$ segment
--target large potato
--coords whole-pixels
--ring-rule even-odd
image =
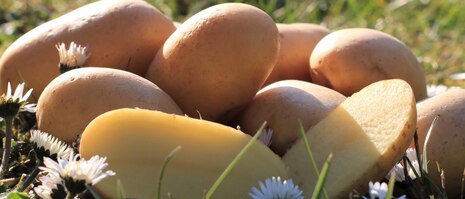
[[[107,198],[117,198],[117,178],[122,181],[128,198],[151,199],[156,198],[158,181],[164,160],[172,150],[179,146],[183,147],[168,164],[162,184],[162,198],[178,198],[182,199],[195,198],[203,198],[204,192],[209,189],[244,146],[250,141],[251,137],[235,129],[212,122],[168,114],[157,111],[153,111],[138,109],[118,109],[100,115],[87,126],[82,136],[80,147],[80,151],[83,158],[89,158],[95,155],[106,156],[111,170],[115,171],[116,175],[97,184],[97,189]],[[281,159],[260,142],[256,142],[234,167],[215,193],[212,198],[246,198],[252,186],[257,186],[258,182],[274,176],[280,176],[287,180],[287,171]],[[168,197],[167,193],[171,193],[172,197]]]
[[[279,155],[283,155],[292,145],[297,138],[300,137],[300,121],[306,131],[321,120],[331,111],[339,105],[345,98],[343,95],[333,90],[314,84],[297,80],[286,80],[276,82],[260,90],[249,105],[245,108],[239,119],[239,125],[242,131],[254,135],[264,121],[267,121],[268,127],[273,131],[270,148]]]
[[[104,0],[89,4],[39,26],[24,35],[14,42],[4,53],[0,59],[0,87],[3,93],[6,89],[7,82],[12,82],[13,85],[25,81],[27,86],[34,89],[34,96],[30,101],[36,101],[45,87],[52,79],[59,75],[58,65],[59,57],[55,45],[62,42],[68,44],[72,41],[89,48],[90,56],[84,66],[109,67],[126,70],[144,76],[157,51],[175,28],[172,22],[151,5],[141,0]]]
[[[45,88],[43,93],[37,104],[37,110],[36,115],[38,128],[43,131],[47,132],[64,141],[70,143],[74,141],[78,135],[82,133],[89,122],[99,115],[108,111],[120,108],[132,108],[136,107],[155,110],[182,115],[182,111],[168,95],[154,84],[147,80],[132,73],[117,69],[105,68],[86,67],[69,71],[57,77]]]
[[[418,114],[418,119],[417,123],[420,148],[423,152],[423,145],[428,131],[434,118],[438,115],[440,115],[436,122],[429,139],[427,146],[427,156],[429,163],[429,175],[437,185],[441,185],[441,180],[436,168],[436,162],[438,162],[445,173],[446,185],[446,190],[449,198],[459,198],[461,189],[461,181],[465,166],[465,90],[451,90],[423,101],[417,104]]]
[[[282,24],[278,23],[277,25],[280,35],[280,49],[277,62],[273,70],[265,82],[264,86],[280,80],[295,79],[311,82],[311,77],[309,71],[309,58],[313,50],[319,41],[330,32],[327,28],[316,24],[304,23]]]
[[[381,180],[401,158],[413,137],[416,124],[416,111],[414,95],[410,86],[405,81],[396,79],[376,82],[368,86],[348,98],[306,133],[313,155],[318,167],[322,166],[329,154],[334,154],[325,184],[329,198],[347,198],[354,189],[361,193],[366,193],[370,181]],[[290,177],[303,188],[304,196],[310,197],[318,178],[314,173],[305,148],[303,140],[299,139],[283,157],[285,164],[289,167]]]
[[[427,97],[426,86],[426,81],[421,66],[414,55],[407,46],[397,39],[385,33],[376,30],[361,28],[354,28],[352,29],[344,29],[330,33],[319,42],[315,48],[310,58],[311,76],[314,83],[329,87],[347,96],[349,96],[370,84],[379,80],[396,78],[405,80],[413,89],[417,101]]]
[[[259,9],[250,5],[238,3],[226,3],[213,6],[198,13],[187,20],[169,37],[157,54],[145,77],[158,85],[173,98],[185,113],[192,117],[201,117],[208,120],[216,120],[230,110],[241,106],[249,102],[260,88],[272,69],[276,61],[279,48],[279,36],[277,28],[271,17]]]

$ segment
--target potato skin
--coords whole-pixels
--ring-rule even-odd
[[[30,100],[35,102],[47,84],[54,78],[59,75],[58,65],[59,59],[58,52],[54,45],[63,42],[68,46],[71,41],[87,47],[90,55],[84,66],[107,67],[127,70],[142,76],[146,73],[147,69],[156,53],[163,43],[175,29],[173,22],[163,15],[151,5],[141,0],[104,0],[86,5],[71,12],[41,25],[22,36],[8,48],[0,59],[0,87],[3,93],[9,80],[14,85],[24,80],[29,88],[34,88],[34,98]]]
[[[255,7],[246,4],[236,3],[225,3],[210,7],[196,14],[183,23],[167,40],[156,56],[147,73],[146,78],[158,85],[173,98],[185,113],[192,117],[199,117],[199,115],[204,119],[215,121],[221,116],[230,110],[248,103],[260,88],[272,69],[276,61],[279,48],[279,35],[276,25],[269,15]]]
[[[349,96],[366,86],[374,82],[385,79],[402,79],[408,82],[414,91],[417,102],[418,101],[427,97],[425,76],[419,63],[414,55],[407,46],[397,39],[385,33],[375,30],[363,28],[352,28],[332,32],[321,40],[315,48],[310,58],[310,71],[313,82],[333,89],[347,96]]]
[[[277,25],[280,35],[280,49],[277,62],[273,70],[262,87],[278,81],[290,79],[301,80],[311,82],[311,77],[309,71],[309,59],[312,52],[318,42],[325,36],[331,32],[328,29],[320,25],[307,23],[298,23],[286,24],[278,23]]]
[[[427,147],[427,157],[429,162],[430,176],[434,181],[436,185],[441,185],[440,175],[436,171],[436,162],[438,162],[445,173],[446,185],[446,190],[449,198],[459,198],[461,187],[461,180],[465,166],[465,90],[451,90],[423,101],[417,104],[418,115],[417,122],[420,150],[423,151],[424,142],[428,131],[434,118],[438,115],[440,115],[436,122],[435,128],[432,130]],[[412,143],[412,147],[415,145]]]
[[[89,122],[99,115],[108,111],[120,108],[143,108],[181,115],[183,115],[182,111],[168,95],[154,84],[147,80],[132,73],[121,70],[108,68],[85,67],[69,71],[57,77],[45,88],[42,96],[37,103],[37,110],[36,114],[38,129],[51,134],[68,143],[72,143],[80,133],[82,133]]]
[[[314,84],[298,80],[282,80],[274,83],[260,90],[249,105],[245,109],[239,118],[239,125],[241,130],[253,136],[265,120],[268,126],[273,132],[270,148],[277,154],[282,156],[293,144],[300,136],[300,121],[305,131],[309,129],[323,118],[345,100],[345,96],[333,90]]]

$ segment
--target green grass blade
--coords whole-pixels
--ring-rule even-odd
[[[177,146],[176,148],[171,151],[165,159],[163,163],[162,169],[159,178],[158,188],[157,197],[159,199],[161,199],[161,194],[162,182],[167,166],[169,162],[179,150],[183,149],[182,148],[181,146]]]
[[[94,199],[102,199],[102,197],[100,197],[100,195],[95,191],[91,185],[86,185],[87,191],[91,194]]]
[[[265,121],[260,128],[250,141],[243,148],[227,167],[220,176],[214,183],[205,196],[205,199],[209,199],[211,198],[213,194],[222,182],[231,171],[238,162],[248,151],[252,146],[258,139],[258,138],[263,131],[267,123]]]
[[[123,185],[120,179],[118,179],[117,182],[117,191],[118,199],[126,199],[126,196]]]
[[[319,199],[321,194],[323,190],[324,184],[326,180],[328,172],[331,162],[333,156],[331,152],[328,157],[325,163],[322,168],[321,173],[321,174],[318,178],[318,180],[313,193],[311,199]]]
[[[386,195],[385,199],[386,198],[387,199],[391,199],[393,195],[394,187],[395,183],[395,179],[394,175],[391,175],[391,176],[388,183],[388,189]]]
[[[313,154],[311,150],[310,145],[308,140],[303,126],[301,122],[299,120],[300,130],[301,136],[303,141],[305,145],[306,151],[309,159],[312,164],[312,167],[315,174],[318,178],[320,175],[320,174],[317,167],[316,162],[314,159]],[[323,194],[325,199],[327,199],[328,198],[327,193],[324,187],[323,188]]]
[[[440,115],[437,115],[433,120],[429,129],[426,136],[423,147],[422,162],[421,168],[422,167],[424,171],[424,172],[428,173],[428,168],[427,163],[428,165],[427,152],[427,146],[431,133],[434,128],[436,124],[436,122]]]

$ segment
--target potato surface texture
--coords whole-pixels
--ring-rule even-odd
[[[326,117],[306,133],[317,165],[320,169],[331,152],[333,157],[325,185],[329,198],[347,198],[350,192],[355,189],[360,193],[366,193],[369,181],[381,180],[401,158],[413,137],[416,121],[416,111],[414,95],[409,85],[404,80],[386,80],[373,83],[347,99]],[[292,179],[303,188],[306,197],[310,197],[317,180],[317,177],[311,169],[311,164],[306,154],[304,142],[300,138],[296,143],[283,157],[285,163],[289,168],[289,174]]]
[[[260,88],[271,71],[276,61],[279,48],[279,35],[276,25],[269,15],[253,6],[239,3],[226,3],[213,6],[199,12],[183,23],[167,40],[156,56],[147,73],[146,78],[158,85],[172,97],[185,113],[192,117],[201,117],[208,120],[216,121],[223,115],[232,109],[237,108],[249,102]]]
[[[307,23],[302,23],[284,24],[278,23],[277,25],[280,36],[280,49],[277,62],[273,70],[267,79],[264,85],[268,85],[274,82],[291,79],[300,80],[311,82],[311,78],[309,70],[309,59],[313,50],[319,41],[330,32],[327,28],[319,25]]]
[[[407,46],[399,40],[385,33],[376,30],[361,28],[354,28],[350,29],[344,29],[333,32],[323,38],[316,46],[310,58],[310,62],[312,82],[318,84],[331,88],[347,96],[349,96],[374,82],[386,79],[402,79],[409,83],[413,90],[417,101],[426,98],[426,82],[422,67],[417,60],[415,56]]]
[[[69,71],[61,75],[55,79],[45,88],[42,97],[38,100],[36,116],[38,128],[43,131],[51,134],[68,143],[72,143],[78,135],[82,133],[89,122],[102,113],[119,108],[132,108],[136,107],[162,111],[176,114],[183,115],[181,110],[167,94],[151,82],[137,75],[119,69],[87,67]]]
[[[267,121],[268,127],[273,131],[270,148],[279,155],[283,155],[300,136],[300,121],[305,131],[316,124],[341,103],[345,100],[345,96],[333,90],[319,85],[297,80],[283,80],[271,84],[259,91],[252,101],[244,110],[239,119],[239,125],[241,130],[249,134],[254,135],[264,121]]]
[[[162,183],[162,198],[168,198],[167,193],[170,192],[174,198],[202,198],[205,191],[209,189],[227,166],[245,145],[250,141],[251,137],[238,130],[212,122],[159,112],[139,109],[119,109],[102,114],[90,123],[83,134],[80,147],[81,157],[88,158],[94,155],[107,156],[108,168],[114,171],[116,175],[97,184],[97,188],[105,197],[116,198],[116,182],[118,178],[122,181],[127,197],[144,199],[156,197],[159,176],[164,160],[170,152],[178,146],[182,147],[169,162]],[[213,195],[213,198],[246,198],[252,186],[258,186],[258,180],[262,181],[272,176],[281,176],[286,180],[287,172],[281,159],[258,140],[243,157],[233,169]]]
[[[438,115],[440,115],[436,122],[435,126],[432,130],[427,146],[427,152],[429,175],[434,181],[435,185],[441,185],[441,179],[436,167],[436,161],[440,164],[441,169],[444,170],[446,183],[446,190],[449,198],[460,198],[461,188],[461,181],[465,166],[465,90],[452,90],[427,99],[417,104],[418,114],[418,119],[417,123],[420,148],[422,153],[426,136],[434,118]]]
[[[2,92],[6,91],[8,80],[14,85],[25,81],[28,87],[35,89],[30,101],[36,102],[46,85],[59,75],[58,65],[59,57],[55,45],[63,42],[67,46],[73,41],[88,48],[89,58],[84,65],[87,66],[116,68],[125,70],[144,76],[155,54],[175,28],[172,22],[151,5],[141,0],[104,0],[86,5],[62,16],[45,23],[30,31],[15,41],[4,53],[0,59],[0,88]]]

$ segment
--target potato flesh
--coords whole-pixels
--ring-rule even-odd
[[[166,197],[166,192],[171,192],[175,198],[200,198],[219,176],[240,150],[244,147],[251,137],[237,130],[215,123],[189,118],[182,116],[171,115],[156,111],[129,109],[120,109],[103,114],[90,123],[83,134],[80,149],[82,156],[87,159],[96,154],[108,157],[109,168],[116,172],[116,177],[103,181],[96,186],[105,195],[116,199],[116,179],[121,179],[128,197],[135,198],[155,198],[158,177],[163,162],[167,155],[178,145],[183,147],[174,157],[169,164],[164,179],[162,196]],[[247,154],[243,157],[216,192],[214,196],[218,198],[245,198],[251,187],[256,186],[258,181],[274,176],[287,177],[287,172],[281,159],[270,151],[267,147],[260,143],[256,143]]]
[[[350,192],[355,189],[362,193],[366,191],[369,181],[375,181],[386,175],[389,171],[401,157],[413,136],[416,118],[415,100],[410,86],[402,80],[388,80],[375,83],[350,97],[324,119],[306,133],[315,159],[320,169],[329,154],[333,152],[333,159],[325,186],[330,198],[336,198],[347,197]],[[305,195],[309,197],[315,185],[317,178],[311,169],[311,165],[306,155],[304,143],[301,139],[284,155],[284,162],[290,169],[290,175],[304,190]]]

